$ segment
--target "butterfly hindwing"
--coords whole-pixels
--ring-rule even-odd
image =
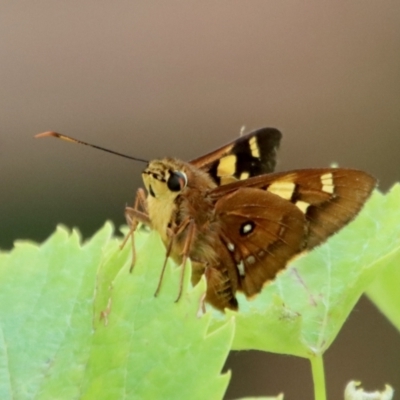
[[[249,296],[259,292],[266,281],[272,280],[279,271],[283,269],[292,257],[303,250],[304,246],[306,223],[305,216],[299,209],[289,202],[269,192],[253,188],[242,188],[218,200],[215,207],[217,222],[220,226],[222,239],[228,249],[232,253],[238,272],[241,289]]]
[[[218,149],[206,155],[191,161],[190,163],[208,173],[218,185],[224,185],[229,183],[272,172],[276,164],[276,153],[280,143],[281,135],[280,131],[274,128],[263,128],[253,131],[246,135],[239,138],[233,142]]]

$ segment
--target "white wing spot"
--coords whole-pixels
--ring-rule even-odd
[[[246,235],[252,232],[254,228],[254,225],[251,223],[248,223],[244,224],[241,228],[241,234]]]
[[[254,264],[256,260],[254,256],[251,255],[247,257],[246,262],[250,264]]]
[[[239,265],[238,263],[237,265],[238,271],[239,269],[239,274],[242,276],[246,275],[245,274],[245,265],[244,267],[243,261],[240,261]]]
[[[229,243],[228,242],[227,247],[230,252],[233,252],[235,249],[235,247],[233,243]]]

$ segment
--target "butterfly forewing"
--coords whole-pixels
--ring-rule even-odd
[[[218,185],[222,185],[255,176],[272,172],[276,164],[276,153],[279,146],[282,134],[276,128],[263,128],[254,131],[206,155],[191,161],[190,163],[208,173]]]
[[[351,220],[359,211],[371,193],[376,183],[375,179],[364,172],[346,169],[310,169],[265,175],[220,187],[211,191],[209,195],[216,200],[216,219],[222,230],[221,236],[227,247],[232,252],[238,271],[242,289],[248,297],[260,291],[265,282],[273,279],[279,271],[283,269],[292,257],[321,243]]]
[[[299,183],[293,196],[293,202],[303,204],[305,214],[309,224],[309,234],[307,240],[307,248],[310,249],[326,240],[331,235],[336,232],[356,216],[370,195],[376,184],[376,180],[369,175],[361,171],[346,169],[328,169],[326,170],[312,170],[307,174],[299,174],[298,179]]]

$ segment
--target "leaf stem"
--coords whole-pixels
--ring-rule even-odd
[[[326,396],[325,377],[323,359],[322,355],[318,355],[310,358],[314,386],[314,400],[326,400]]]

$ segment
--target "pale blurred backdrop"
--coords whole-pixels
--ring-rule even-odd
[[[7,250],[18,237],[41,241],[52,233],[58,223],[79,227],[86,238],[111,218],[118,226],[124,222],[123,210],[126,203],[131,203],[140,181],[142,165],[87,148],[49,139],[33,140],[33,134],[48,130],[54,130],[110,148],[148,159],[168,155],[190,160],[238,137],[242,125],[248,130],[264,126],[281,128],[284,136],[277,170],[328,166],[331,162],[368,171],[380,179],[380,188],[387,190],[400,176],[400,2],[396,0],[334,1],[255,0],[147,1],[120,0],[109,2],[86,0],[65,2],[44,0],[36,2],[6,0],[0,3],[0,228],[0,247]],[[400,335],[365,298],[360,301],[343,330],[325,357],[329,399],[341,399],[346,381],[360,378],[369,389],[380,388],[388,381],[400,391]],[[227,367],[234,371],[226,399],[247,395],[270,395],[285,391],[286,399],[312,399],[312,384],[308,362],[294,357],[244,352],[231,354]]]

